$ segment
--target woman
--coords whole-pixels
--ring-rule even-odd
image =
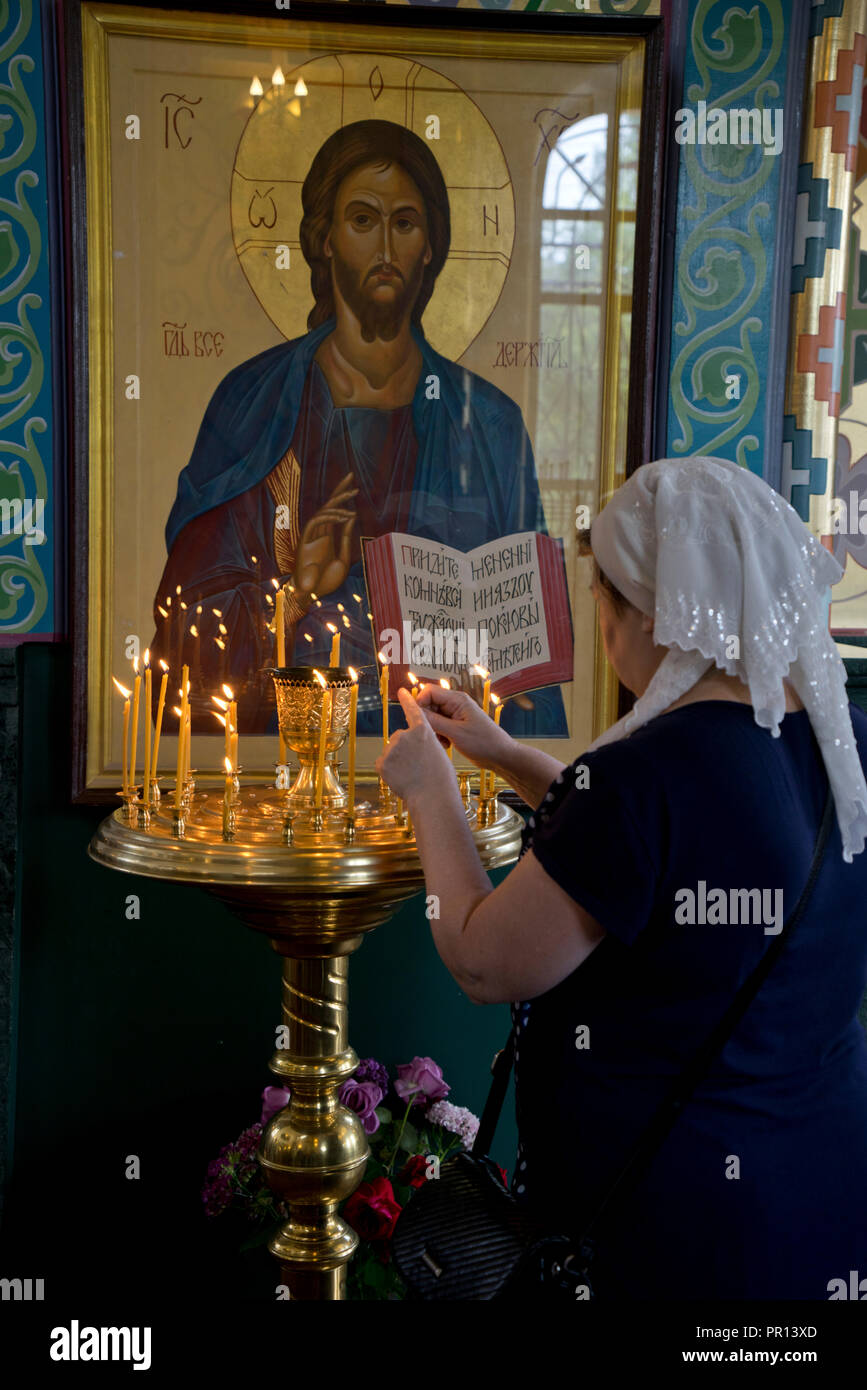
[[[441,959],[474,1003],[514,1002],[519,1150],[512,1190],[553,1230],[579,1231],[671,1082],[698,1049],[788,917],[805,886],[829,780],[836,815],[808,909],[742,1021],[635,1187],[599,1229],[595,1291],[610,1298],[827,1299],[867,1275],[867,1042],[855,1014],[867,982],[867,782],[867,717],[845,699],[845,670],[827,630],[827,598],[841,569],[778,494],[749,472],[723,460],[697,458],[646,463],[612,498],[592,526],[593,586],[606,653],[620,679],[638,697],[634,709],[569,767],[502,734],[466,695],[428,685],[417,702],[401,690],[408,729],[394,735],[377,767],[412,815],[429,894],[438,895],[440,916],[430,922]],[[532,805],[519,864],[495,890],[479,864],[443,740],[480,765],[492,766]]]

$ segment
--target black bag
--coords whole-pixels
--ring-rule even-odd
[[[831,826],[833,799],[829,786],[808,880],[794,910],[705,1043],[678,1078],[634,1146],[621,1170],[600,1198],[581,1236],[545,1233],[505,1187],[498,1168],[488,1155],[508,1084],[514,1052],[514,1031],[492,1065],[494,1078],[471,1153],[460,1153],[445,1163],[438,1178],[427,1181],[413,1196],[395,1223],[391,1245],[394,1262],[412,1300],[481,1300],[527,1298],[583,1300],[593,1298],[592,1269],[597,1224],[613,1198],[633,1186],[677,1119],[679,1113],[745,1013],[802,916],[815,883]]]

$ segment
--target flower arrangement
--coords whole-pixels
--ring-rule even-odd
[[[400,1211],[425,1182],[438,1177],[442,1163],[461,1148],[471,1149],[479,1126],[478,1117],[447,1099],[451,1088],[443,1078],[441,1069],[430,1057],[416,1057],[409,1063],[398,1065],[393,1081],[384,1065],[372,1058],[361,1060],[353,1078],[344,1082],[337,1094],[341,1103],[356,1113],[369,1139],[370,1154],[362,1183],[340,1208],[344,1220],[355,1230],[361,1241],[349,1269],[347,1296],[353,1300],[402,1299],[406,1291],[391,1259],[390,1240]],[[206,1215],[213,1218],[230,1209],[243,1209],[255,1230],[242,1248],[265,1243],[288,1216],[286,1204],[274,1200],[255,1157],[265,1126],[290,1100],[290,1091],[284,1086],[269,1086],[263,1091],[261,1120],[247,1129],[209,1165],[202,1195]],[[504,1184],[509,1180],[501,1168]]]

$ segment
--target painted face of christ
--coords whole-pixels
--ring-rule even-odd
[[[358,320],[364,341],[393,340],[410,316],[422,284],[425,268],[432,259],[425,202],[416,184],[399,164],[361,166],[344,178],[337,191],[331,227],[322,250],[331,261],[335,296],[342,299]]]

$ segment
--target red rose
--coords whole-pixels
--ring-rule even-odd
[[[411,1157],[398,1175],[398,1180],[402,1183],[417,1189],[424,1185],[427,1180],[427,1155],[418,1154]]]
[[[390,1180],[381,1175],[370,1182],[363,1183],[347,1201],[341,1214],[363,1240],[378,1241],[390,1239],[398,1216],[402,1209],[396,1201]]]

